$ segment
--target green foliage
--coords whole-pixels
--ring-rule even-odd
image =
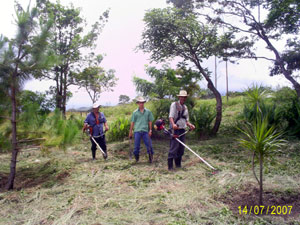
[[[130,102],[130,97],[126,95],[120,95],[119,98],[119,104],[125,104]]]
[[[116,86],[116,81],[119,79],[115,77],[115,70],[109,69],[111,70],[106,71],[104,68],[100,67],[100,63],[101,63],[103,58],[101,55],[95,56],[92,53],[88,58],[87,66],[81,65],[81,68],[85,68],[83,70],[75,75],[74,75],[76,83],[80,88],[84,88],[87,92],[88,93],[90,98],[93,103],[97,102],[100,97],[101,93],[107,91],[112,91],[112,87]],[[83,64],[85,63],[80,63]]]
[[[196,129],[195,130],[198,136],[201,137],[207,137],[209,134],[212,128],[213,122],[215,118],[216,114],[215,110],[213,107],[213,106],[206,104],[201,104],[198,109],[193,109],[190,114],[190,119],[191,123],[195,125]]]
[[[56,86],[51,87],[53,96],[56,102],[56,108],[59,108],[65,115],[69,91],[68,90],[70,85],[75,83],[76,75],[83,73],[85,77],[89,76],[91,74],[94,76],[98,72],[98,67],[91,66],[85,67],[81,67],[80,62],[84,62],[86,60],[83,56],[83,50],[93,50],[96,46],[96,41],[108,19],[108,11],[104,12],[102,16],[100,16],[98,21],[93,24],[91,30],[87,32],[84,30],[85,22],[80,13],[80,9],[76,8],[72,5],[68,7],[61,5],[59,1],[53,3],[47,0],[38,0],[37,2],[39,9],[40,17],[42,21],[49,18],[53,18],[54,22],[53,26],[51,30],[52,34],[49,49],[52,49],[59,58],[59,59],[55,66],[35,76],[36,77],[41,79],[45,78],[55,81]]]
[[[0,153],[3,152],[5,152],[11,150],[11,131],[12,133],[11,127],[8,122],[4,123],[0,126]]]
[[[266,28],[271,29],[275,29],[275,30],[280,28],[280,30],[286,33],[295,33],[299,32],[299,28],[300,16],[298,12],[300,11],[300,2],[297,0],[280,0],[282,1],[274,0],[267,0],[266,3],[267,1],[269,7],[269,11],[268,16],[266,22]]]
[[[245,101],[242,116],[244,120],[251,123],[257,121],[255,120],[263,114],[264,118],[268,119],[268,124],[272,125],[275,124],[275,126],[279,122],[277,117],[276,116],[275,111],[276,105],[271,101],[267,101],[271,96],[271,94],[269,90],[263,86],[253,85],[253,87],[249,88],[248,89],[245,93],[246,93]]]
[[[124,117],[118,117],[115,121],[110,124],[110,129],[107,135],[108,142],[109,141],[123,141],[124,139],[124,138],[128,137],[129,133],[130,125],[130,120]]]
[[[47,114],[41,113],[40,112],[40,105],[37,103],[31,103],[33,104],[28,104],[23,107],[23,111],[20,115],[19,120],[20,121],[18,125],[20,129],[24,131],[25,135],[27,134],[27,135],[31,132],[33,132],[38,133],[41,128],[42,127],[45,120],[46,120]],[[36,135],[39,137],[40,137],[40,135]]]
[[[274,105],[275,103],[276,105],[276,113],[277,117],[280,122],[281,126],[282,129],[285,130],[286,134],[300,138],[300,104],[299,100],[295,91],[287,87],[281,89],[274,93],[275,97]]]
[[[166,64],[164,64],[162,69],[158,69],[154,67],[146,67],[146,73],[155,81],[151,82],[137,77],[134,77],[133,81],[135,85],[138,92],[142,93],[143,96],[150,96],[154,98],[162,99],[166,98],[170,98],[174,99],[179,92],[179,90],[183,89],[187,91],[191,97],[192,96],[201,89],[197,83],[201,77],[199,73],[191,69],[188,69],[184,63],[178,64],[176,69],[172,69]]]
[[[77,140],[78,142],[79,134],[80,134],[83,122],[80,118],[76,118],[75,116],[72,116],[68,119],[64,119],[61,112],[57,109],[56,109],[53,114],[52,116],[48,117],[46,121],[45,128],[47,130],[47,134],[49,134],[44,144],[44,146],[48,147],[57,146],[64,148],[69,145],[74,144]]]
[[[239,141],[243,147],[254,152],[255,152],[257,158],[260,155],[266,156],[270,156],[275,150],[279,150],[281,146],[286,142],[281,139],[283,133],[280,133],[275,130],[275,126],[270,126],[267,119],[258,117],[255,122],[244,124],[246,125],[242,128],[238,128],[246,137],[242,139],[239,139]]]
[[[249,40],[249,46],[244,46],[246,54],[238,57],[254,58],[252,59],[263,58],[275,63],[270,75],[272,76],[278,74],[283,75],[293,86],[297,92],[298,97],[300,97],[300,85],[298,79],[298,72],[300,67],[299,62],[300,55],[299,54],[300,44],[298,39],[299,35],[300,19],[299,13],[300,4],[298,0],[268,0],[254,1],[250,0],[233,1],[221,0],[217,1],[214,0],[210,1],[194,1],[194,7],[203,14],[206,8],[212,10],[204,14],[208,22],[220,27],[222,29],[226,28],[240,35],[232,36],[234,40]],[[260,56],[255,46],[258,41],[265,43],[265,47],[273,53],[274,57],[270,58]],[[275,46],[284,39],[286,43],[286,47],[281,50]],[[266,14],[266,19],[261,17]],[[225,15],[231,15],[230,17]]]
[[[262,205],[263,203],[262,195],[263,191],[263,166],[266,156],[272,156],[275,150],[279,150],[285,142],[282,138],[282,133],[277,132],[274,125],[269,124],[268,119],[263,117],[261,113],[261,116],[257,116],[256,121],[247,124],[242,128],[238,128],[240,132],[244,134],[246,138],[242,138],[238,140],[243,147],[253,152],[253,162],[252,166],[254,175],[257,181],[260,186],[260,195],[259,204]],[[255,173],[254,165],[254,158],[259,162],[260,174],[260,178],[258,179]]]
[[[171,105],[173,101],[168,99],[161,99],[153,102],[152,111],[154,119],[154,121],[161,118],[165,120],[166,124],[169,124],[169,115],[170,105]]]
[[[53,107],[55,106],[53,101],[47,98],[47,95],[43,93],[38,92],[34,92],[27,90],[23,90],[20,95],[19,98],[20,111],[26,111],[26,108],[30,107],[30,105],[35,104],[37,104],[38,108],[38,110],[36,110],[36,113],[42,114],[46,114],[50,113],[51,109],[55,108]]]

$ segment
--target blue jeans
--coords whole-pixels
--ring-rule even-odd
[[[154,150],[153,152],[151,137],[150,139],[148,132],[138,131],[140,132],[134,132],[134,155],[139,155],[140,149],[140,143],[142,138],[143,140],[145,145],[147,149],[147,153],[150,154],[154,154]]]

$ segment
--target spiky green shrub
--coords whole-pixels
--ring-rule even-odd
[[[264,118],[268,120],[268,124],[271,125],[275,124],[277,126],[279,123],[279,119],[276,114],[276,105],[272,102],[273,97],[269,89],[262,86],[254,85],[245,92],[246,94],[244,105],[244,108],[242,114],[240,118],[244,121],[251,123],[256,121],[258,117],[260,117],[262,114]]]
[[[193,109],[190,114],[190,119],[191,123],[195,125],[196,129],[195,130],[198,136],[201,137],[206,137],[208,136],[211,129],[212,129],[214,118],[215,120],[216,113],[214,107],[210,105],[206,104],[203,104],[199,106],[198,109]]]
[[[262,116],[257,116],[256,120],[251,123],[246,123],[246,125],[241,128],[238,128],[239,130],[245,137],[238,140],[242,146],[249,150],[253,152],[252,165],[253,173],[259,185],[259,191],[260,189],[259,198],[259,204],[262,205],[263,203],[263,166],[266,158],[272,155],[276,150],[280,149],[285,142],[282,138],[282,133],[276,131],[274,125],[270,125],[267,118]],[[259,162],[259,179],[255,172],[255,162]]]
[[[128,137],[129,133],[130,125],[130,120],[127,118],[123,117],[119,117],[111,124],[109,125],[110,129],[107,135],[108,142],[109,141],[123,141],[124,138]]]

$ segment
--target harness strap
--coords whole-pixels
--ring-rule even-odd
[[[181,118],[186,119],[186,116],[184,116],[185,108],[187,106],[183,105],[182,108],[183,108],[181,111],[181,108],[178,102],[176,102],[176,108],[178,112],[178,115],[175,121],[174,120],[175,125]]]

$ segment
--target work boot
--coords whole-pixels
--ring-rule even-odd
[[[136,160],[137,163],[139,160],[139,155],[134,155]]]
[[[177,168],[181,168],[181,163],[182,157],[177,157],[179,158],[175,158],[175,164]]]
[[[149,163],[152,163],[153,159],[153,154],[148,154],[149,156]]]
[[[173,158],[168,158],[168,169],[169,171],[173,170]]]

